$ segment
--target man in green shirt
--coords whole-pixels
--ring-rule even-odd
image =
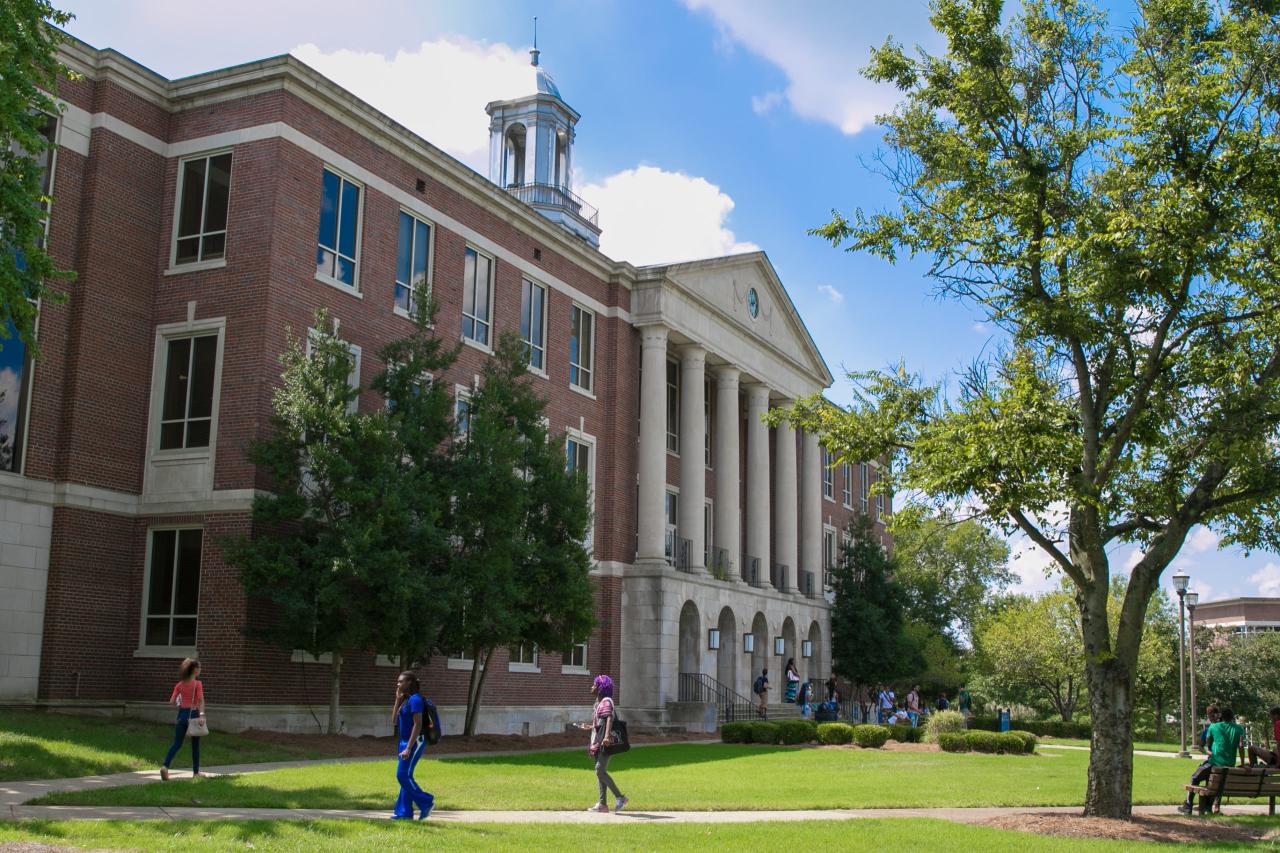
[[[1223,706],[1220,710],[1220,720],[1210,725],[1207,732],[1205,747],[1209,756],[1197,769],[1191,779],[1191,785],[1199,785],[1208,779],[1215,767],[1235,767],[1237,754],[1243,767],[1246,762],[1244,740],[1244,728],[1235,722],[1233,710]],[[1194,793],[1188,792],[1185,802],[1179,807],[1179,811],[1186,814],[1191,814]]]

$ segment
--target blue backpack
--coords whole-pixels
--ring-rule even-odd
[[[442,736],[442,732],[440,720],[436,707],[431,700],[424,697],[424,716],[427,721],[427,725],[425,733],[426,741],[428,745],[434,745],[438,744]]]

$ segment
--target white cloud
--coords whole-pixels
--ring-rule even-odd
[[[887,3],[827,3],[816,0],[796,0],[785,4],[764,0],[682,0],[689,9],[709,14],[719,28],[721,37],[731,39],[779,68],[787,76],[786,101],[799,116],[832,124],[847,134],[855,134],[874,123],[875,115],[890,112],[899,97],[895,89],[870,82],[859,73],[869,60],[870,50],[891,35],[908,46],[935,38],[928,24],[928,5],[923,2]],[[758,114],[763,106],[773,108],[775,91],[753,98],[753,108]]]
[[[1211,530],[1203,526],[1196,526],[1185,540],[1182,551],[1193,554],[1206,552],[1217,548],[1220,538]]]
[[[1024,536],[1019,535],[1010,538],[1011,557],[1009,568],[1019,577],[1009,591],[1022,594],[1036,595],[1058,589],[1062,576],[1055,560],[1047,553]]]
[[[827,296],[831,302],[838,305],[844,303],[844,295],[834,287],[826,284],[818,285],[819,292]]]
[[[1257,585],[1258,593],[1265,597],[1275,597],[1280,596],[1280,563],[1270,562],[1249,577],[1250,582]]]
[[[753,96],[751,100],[752,109],[758,115],[764,115],[772,111],[783,102],[785,98],[785,94],[780,91],[772,91],[761,95]]]
[[[290,53],[367,102],[483,174],[487,172],[489,119],[483,108],[489,101],[517,97],[535,92],[534,73],[526,53],[501,43],[493,44],[478,43],[457,35],[445,35],[435,40],[422,42],[415,51],[400,50],[391,58],[379,53],[342,50],[327,53],[312,43],[295,47]]]
[[[732,198],[706,179],[650,166],[641,166],[610,175],[598,183],[581,186],[579,193],[600,210],[601,250],[612,258],[638,264],[647,264],[696,259],[759,250],[755,244],[739,240],[726,222],[735,205]]]

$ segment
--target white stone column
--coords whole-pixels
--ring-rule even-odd
[[[705,448],[706,421],[705,412],[705,371],[706,351],[697,345],[689,345],[679,348],[681,368],[680,422],[681,449],[678,536],[689,540],[689,567],[696,572],[705,572],[704,550],[706,533],[704,524],[706,483]]]
[[[821,454],[817,432],[805,430],[802,436],[802,452],[800,487],[800,564],[803,569],[813,574],[814,591],[816,596],[821,596],[823,591],[821,490],[822,486]]]
[[[743,557],[743,569],[749,570],[748,557],[758,558],[761,583],[767,582],[770,556],[770,457],[768,445],[768,427],[762,419],[768,411],[769,389],[764,384],[755,383],[747,386],[747,495],[746,500],[747,552]]]
[[[725,549],[730,581],[740,581],[742,565],[741,545],[740,466],[739,368],[727,365],[715,369],[716,381],[716,410],[712,454],[715,488],[713,537],[716,547]]]
[[[781,421],[776,429],[776,452],[775,489],[776,503],[774,508],[776,545],[776,563],[786,567],[787,577],[778,576],[777,583],[780,588],[797,589],[796,579],[798,575],[797,492],[797,454],[796,431],[789,421]]]
[[[665,562],[666,424],[666,352],[668,331],[664,325],[642,326],[640,425],[638,456],[638,561]]]

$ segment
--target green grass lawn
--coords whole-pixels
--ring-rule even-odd
[[[990,853],[1097,851],[1165,850],[1169,845],[1047,837],[922,819],[827,821],[710,825],[664,825],[606,818],[603,825],[474,825],[433,823],[398,825],[357,821],[289,822],[46,822],[0,823],[0,844],[20,841],[96,849],[187,850],[213,853],[251,849],[258,853],[305,851],[345,853],[384,853],[388,850],[474,851],[479,850],[555,851],[606,848],[611,851],[694,850],[840,850],[882,853],[886,850],[978,850]],[[1280,848],[1274,841],[1219,844],[1207,846],[1179,844],[1180,851],[1273,851]]]
[[[1042,755],[1014,756],[751,746],[680,744],[637,748],[613,761],[610,769],[620,787],[640,810],[702,810],[1013,805],[1071,805],[1083,802],[1088,753],[1074,750],[1050,751]],[[390,761],[302,768],[247,775],[48,795],[37,802],[44,804],[388,809],[395,793],[394,764]],[[435,793],[440,809],[583,809],[595,800],[596,784],[591,763],[583,752],[422,761],[416,774],[422,787]],[[1138,755],[1135,759],[1134,803],[1174,803],[1192,769],[1183,762]]]
[[[92,717],[24,711],[0,711],[0,781],[49,779],[132,771],[158,767],[173,737],[174,725],[118,718]],[[202,766],[326,757],[316,752],[301,752],[215,731],[202,746]],[[175,760],[174,768],[191,768],[189,741]]]
[[[1133,746],[1135,750],[1154,751],[1161,752],[1176,753],[1180,751],[1180,746],[1176,744],[1157,742],[1135,742]],[[1041,743],[1046,746],[1058,745],[1081,746],[1086,747],[1090,746],[1090,741],[1086,739],[1056,738],[1041,738]],[[1193,756],[1203,756],[1198,750],[1189,749]]]

